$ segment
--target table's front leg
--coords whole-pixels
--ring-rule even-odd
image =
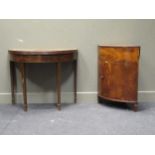
[[[59,111],[60,109],[61,111],[61,64],[59,61],[56,65],[56,87],[57,97],[57,101],[56,105]]]
[[[77,101],[77,60],[75,60],[73,61],[73,65],[74,79],[74,85],[73,83],[74,87],[74,103],[78,102]]]
[[[25,67],[26,69],[26,64],[22,63],[19,63],[19,68],[21,79],[22,87],[24,102],[24,111],[27,111],[28,110],[27,99],[27,95],[26,82],[26,74]]]
[[[12,102],[13,106],[16,102],[15,94],[16,90],[16,75],[15,62],[11,61],[10,62],[10,72],[11,84],[11,88]]]

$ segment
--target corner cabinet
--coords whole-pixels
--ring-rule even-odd
[[[138,106],[136,105],[138,104],[137,99],[138,77],[138,65],[140,54],[140,47],[123,47],[103,46],[98,46],[98,100],[99,102],[106,101],[129,103],[134,111],[137,111]]]

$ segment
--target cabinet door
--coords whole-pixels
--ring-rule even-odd
[[[126,49],[123,51],[121,51],[117,49],[108,49],[108,52],[107,54],[107,49],[102,49],[100,54],[99,61],[99,95],[105,97],[109,99],[121,101],[136,101],[137,99],[137,90],[138,70],[138,62],[133,60],[134,56],[138,56],[136,53],[136,55],[133,53],[124,53],[127,52],[135,52],[127,49]],[[121,58],[120,59],[120,54],[122,54]],[[123,53],[118,53],[120,52],[125,52]],[[130,57],[129,56],[128,58],[129,54],[131,54]],[[113,52],[111,53],[109,53],[109,52]]]

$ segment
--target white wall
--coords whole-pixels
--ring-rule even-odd
[[[155,101],[155,84],[154,80],[155,74],[155,63],[154,59],[155,55],[155,20],[101,20],[0,20],[0,103],[10,103],[10,82],[8,56],[8,49],[15,48],[44,48],[48,49],[59,48],[78,48],[79,52],[78,71],[78,92],[79,101],[83,102],[96,101],[97,83],[97,44],[112,45],[141,45],[141,54],[139,76],[139,101]],[[28,65],[28,90],[30,93],[29,102],[50,102],[55,100],[50,93],[55,92],[55,83],[54,81],[55,77],[54,73],[55,69],[54,65],[44,64],[46,65]],[[69,92],[72,90],[72,77],[70,65],[63,65],[63,92]],[[70,95],[66,98],[67,94],[63,96],[65,101],[72,100]],[[18,90],[20,93],[20,85],[18,84],[19,88]],[[40,91],[41,95],[37,95]]]

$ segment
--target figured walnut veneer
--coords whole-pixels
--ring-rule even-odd
[[[138,78],[138,64],[140,53],[140,47],[123,47],[103,46],[99,46],[98,49],[98,94],[99,100],[104,99],[110,101],[119,102],[130,103],[135,111],[137,110],[137,98]]]

